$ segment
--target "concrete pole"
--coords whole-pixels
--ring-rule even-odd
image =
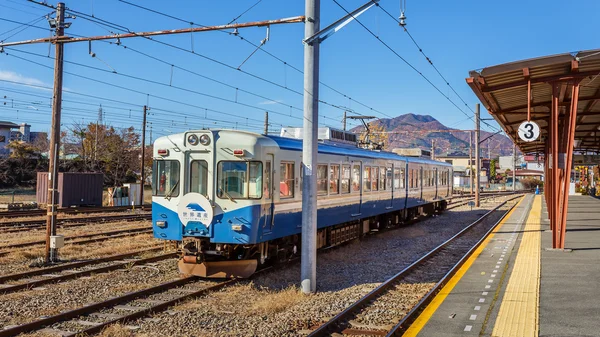
[[[473,141],[473,132],[469,130],[469,168],[470,166],[469,173],[469,177],[470,195],[473,196],[473,171],[472,167],[473,159],[473,151],[472,147]]]
[[[60,152],[60,134],[62,93],[63,71],[63,43],[55,42],[55,49],[54,84],[50,143],[49,146],[49,166],[47,204],[46,237],[45,262],[48,263],[56,262],[57,258],[57,254],[56,250],[50,248],[50,237],[56,235],[56,202],[58,199],[58,161],[56,159]],[[56,13],[56,36],[64,36],[64,15],[65,7],[64,3],[58,3]]]
[[[433,138],[431,141],[431,160],[435,160],[435,141]]]
[[[141,185],[140,196],[142,210],[144,207],[144,194],[145,172],[145,147],[146,143],[145,140],[146,132],[146,128],[147,112],[148,108],[145,104],[143,107],[143,116],[142,135],[141,144],[142,142],[141,153],[141,173],[140,177]]]
[[[343,122],[342,120],[343,125],[343,129],[345,132],[347,128],[346,121],[347,117],[347,113],[348,112],[344,111],[343,116]]]
[[[512,188],[514,192],[516,189],[516,144],[513,144],[513,166],[512,179],[513,183]]]
[[[302,189],[302,236],[301,259],[301,287],[303,293],[307,294],[316,292],[316,253],[317,209],[316,176],[318,133],[319,55],[319,44],[318,40],[312,44],[304,43],[304,109],[302,167],[303,172]],[[305,38],[309,38],[319,31],[320,15],[320,0],[305,0]]]
[[[477,102],[475,112],[475,206],[480,208],[480,147],[480,104]]]
[[[269,122],[268,119],[269,121],[268,111],[265,111],[264,128],[264,135],[268,135],[268,126]]]

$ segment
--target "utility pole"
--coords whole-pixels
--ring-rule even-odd
[[[475,112],[475,176],[475,206],[480,208],[480,104],[477,102]]]
[[[473,132],[469,130],[469,177],[470,195],[473,196],[473,169],[472,165],[473,161],[473,151],[472,147],[473,141]]]
[[[316,178],[317,150],[319,82],[319,51],[320,41],[313,43],[304,42],[304,109],[302,167],[303,173],[302,198],[302,231],[301,264],[301,287],[304,294],[316,292],[316,253],[317,209]],[[320,20],[320,0],[305,0],[305,40],[319,32]]]
[[[141,206],[144,210],[144,195],[145,173],[145,151],[146,141],[145,143],[146,130],[147,110],[150,110],[145,104],[143,107],[143,118],[142,133],[142,137],[141,144],[142,142],[141,153],[141,185],[140,194]]]
[[[515,191],[516,189],[516,144],[517,143],[513,144],[513,162],[512,179],[513,183],[512,186],[512,190]]]
[[[58,187],[58,162],[56,159],[60,152],[60,135],[61,113],[62,93],[63,71],[63,43],[56,39],[55,44],[55,55],[54,78],[53,99],[51,129],[50,143],[49,148],[49,166],[47,204],[46,238],[45,261],[47,263],[56,262],[58,258],[57,253],[57,248],[51,248],[51,236],[56,236],[56,202],[58,199],[57,191]],[[55,30],[57,38],[64,36],[64,25],[65,5],[61,2],[57,4],[56,15],[56,25]]]
[[[346,131],[347,127],[346,123],[347,113],[348,112],[344,111],[343,116],[343,122],[342,120],[343,126],[343,131]]]
[[[435,141],[433,138],[431,141],[431,160],[435,160]]]
[[[268,135],[268,124],[269,124],[268,120],[269,116],[268,115],[268,111],[265,111],[264,129],[264,135]]]

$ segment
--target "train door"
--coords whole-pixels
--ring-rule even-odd
[[[423,175],[424,171],[422,165],[418,170],[418,182],[420,190],[420,200],[422,201],[424,200],[423,195],[423,188],[424,182]]]
[[[397,164],[392,163],[391,165],[387,165],[385,169],[385,184],[386,184],[385,188],[389,191],[390,191],[390,198],[389,205],[385,208],[388,209],[392,209],[394,205],[394,201],[396,190],[395,192],[394,183],[394,170],[397,168]]]
[[[352,205],[351,217],[359,217],[362,213],[362,190],[363,169],[363,165],[362,161],[356,161],[352,162],[351,171],[351,193],[353,197],[352,200],[355,201]]]
[[[437,200],[438,198],[438,187],[439,175],[439,171],[437,167],[435,168],[434,169],[434,176],[435,196],[434,200]]]
[[[261,212],[263,220],[263,233],[269,233],[272,231],[274,223],[274,215],[273,217],[274,209],[274,187],[273,183],[274,171],[273,166],[275,162],[273,154],[267,154],[264,169],[263,189],[263,193],[265,200],[261,207]]]

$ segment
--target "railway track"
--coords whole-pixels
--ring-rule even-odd
[[[65,243],[73,245],[81,245],[103,241],[118,238],[152,233],[152,228],[143,227],[141,228],[134,228],[105,232],[65,237]],[[14,252],[16,250],[38,245],[43,245],[47,242],[44,240],[40,240],[38,241],[34,241],[15,244],[12,245],[0,246],[0,256],[4,256]]]
[[[90,275],[109,272],[119,269],[128,268],[138,265],[142,265],[176,257],[177,253],[173,252],[140,259],[134,257],[143,253],[160,251],[162,248],[154,248],[130,253],[117,255],[110,257],[65,264],[33,271],[3,276],[0,276],[0,294],[4,294],[11,293],[23,290],[28,290],[48,284],[53,284]],[[93,267],[97,265],[102,265],[98,267]],[[10,281],[13,283],[6,283]]]
[[[319,326],[308,335],[309,337],[328,336],[337,333],[344,335],[368,335],[395,336],[400,334],[403,330],[429,302],[429,301],[446,283],[504,218],[516,204],[512,206],[502,215],[500,219],[489,227],[483,236],[477,236],[473,230],[485,223],[489,216],[500,210],[508,202],[522,196],[517,196],[502,203],[491,210],[446,241],[424,255],[389,279],[384,282],[331,319]],[[418,304],[403,317],[395,317],[392,322],[375,326],[360,324],[360,318],[368,314],[369,310],[385,310],[385,302],[392,303],[394,296],[400,296],[396,288],[403,280],[409,282],[419,282],[414,279],[431,278],[431,268],[436,268],[436,272],[443,275],[426,295],[422,298]]]
[[[446,209],[447,210],[448,210],[462,206],[467,205],[467,204],[475,199],[474,197],[470,197],[466,199],[456,202],[450,203]],[[508,193],[494,194],[482,196],[479,200],[486,200],[498,197],[515,195],[519,195],[525,192],[518,191],[520,192]]]
[[[79,218],[57,219],[57,227],[74,227],[83,226],[92,223],[105,223],[119,221],[126,221],[147,220],[151,220],[151,214],[147,213],[142,214],[109,215]],[[0,233],[6,233],[24,231],[42,228],[45,228],[46,224],[46,219],[36,219],[34,220],[26,220],[10,222],[0,222]]]
[[[241,281],[243,279],[231,279],[219,282],[208,281],[192,276],[171,281],[103,301],[91,304],[55,315],[41,318],[21,325],[8,327],[0,331],[0,337],[14,336],[23,333],[38,331],[48,334],[67,336],[87,336],[97,334],[112,324],[130,322],[165,310],[187,300],[204,295],[210,292],[216,291]],[[280,268],[268,267],[254,274],[257,275],[272,271]]]
[[[130,206],[115,206],[113,207],[85,207],[67,208],[59,209],[57,213],[64,214],[83,214],[94,213],[117,212],[121,212],[130,210],[133,208]],[[34,209],[35,210],[12,211],[4,211],[0,212],[0,218],[32,217],[37,216],[44,216],[48,213],[46,210]],[[151,211],[151,205],[145,205],[144,210]],[[137,206],[136,209],[138,209],[142,206]]]

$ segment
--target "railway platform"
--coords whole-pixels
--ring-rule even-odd
[[[406,331],[404,336],[482,336],[505,337],[538,336],[552,337],[565,336],[600,336],[599,304],[600,289],[597,285],[600,271],[600,200],[587,196],[570,196],[567,219],[568,237],[565,250],[548,249],[552,246],[552,234],[543,196],[527,194],[435,297]]]

